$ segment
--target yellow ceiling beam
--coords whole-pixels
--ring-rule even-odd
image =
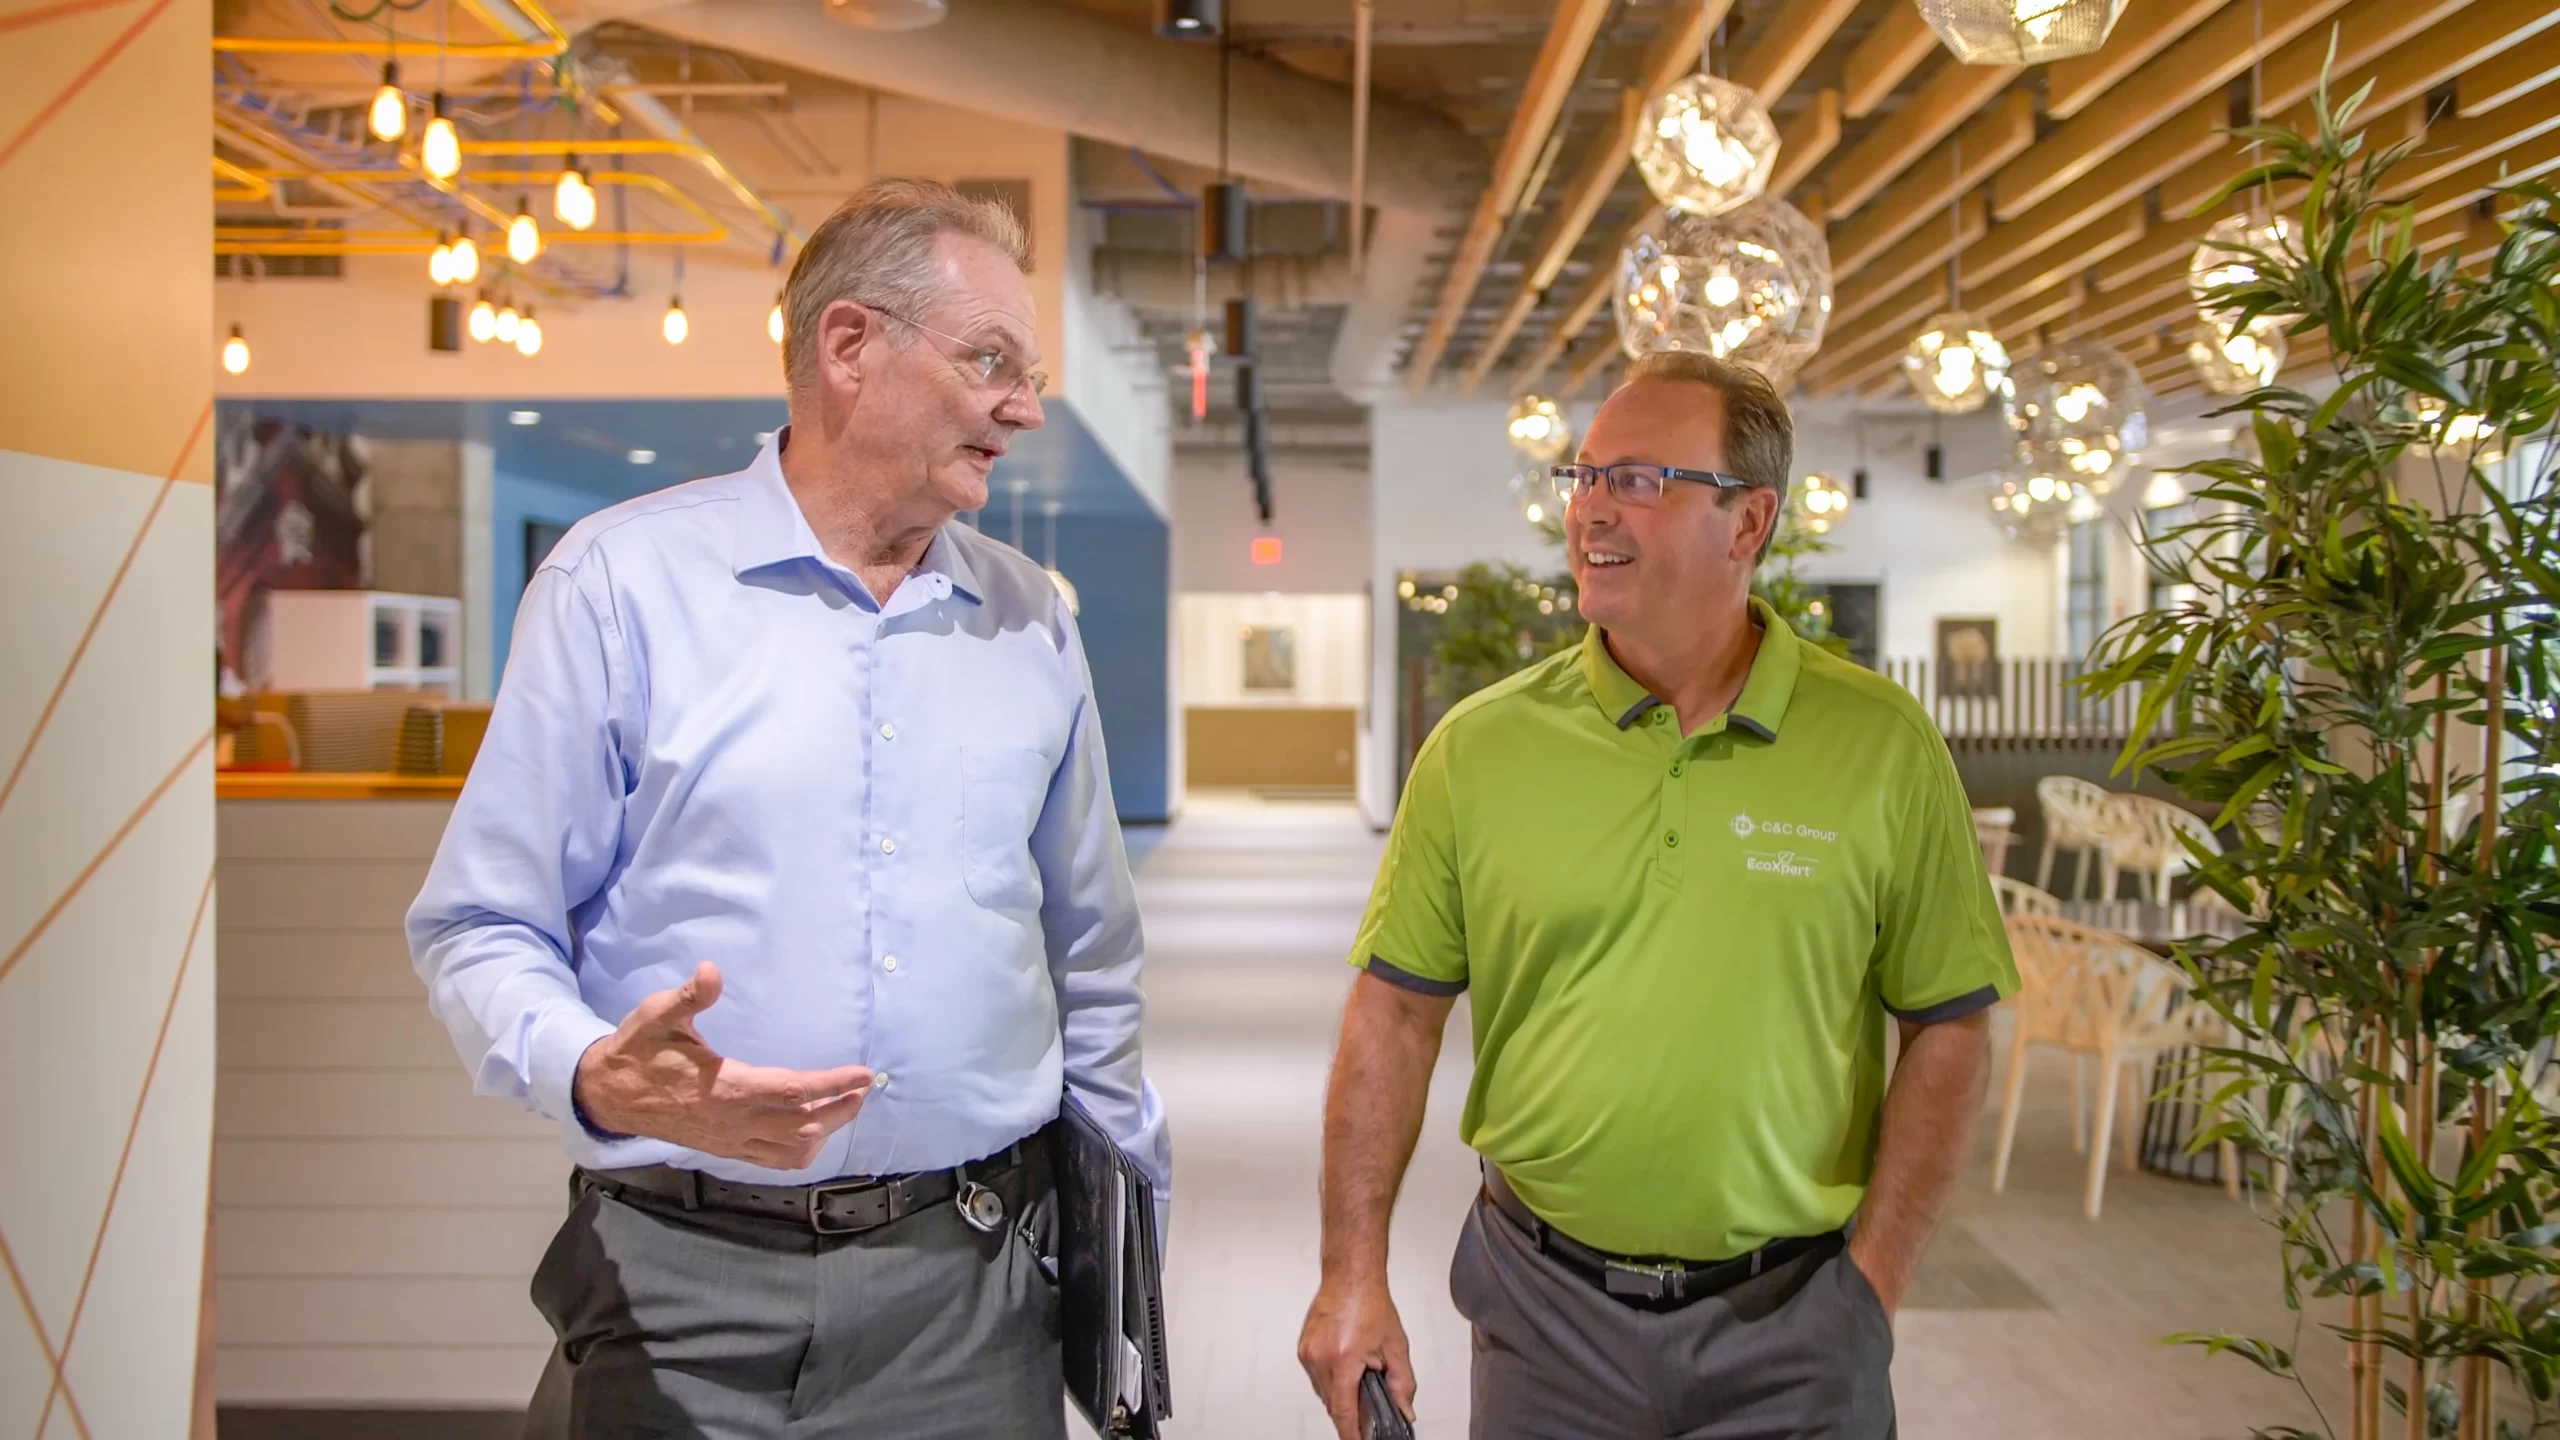
[[[1939,41],[1913,3],[1891,3],[1872,31],[1853,48],[1844,62],[1842,86],[1844,115],[1851,119],[1863,118],[1874,111],[1925,59],[1939,49]]]
[[[2003,220],[2018,217],[2085,176],[2091,175],[2153,130],[2220,92],[2261,54],[2271,54],[2340,8],[2347,0],[2300,0],[2264,18],[2264,30],[2254,45],[2251,36],[2260,16],[2254,6],[2231,6],[2187,34],[2061,126],[2001,172],[1994,182],[1994,216]]]
[[[1862,266],[1851,280],[1837,284],[1830,324],[1836,328],[1855,322],[1897,291],[1943,264],[1959,245],[1969,246],[1981,240],[1987,229],[1987,205],[1980,195],[1968,195],[1962,203],[1956,223],[1951,226],[1923,225],[1885,253]]]
[[[2223,7],[2228,0],[2154,0],[2148,4],[2128,7],[2101,49],[2089,54],[2052,63],[2045,69],[2046,112],[2056,120],[2069,119]]]
[[[1720,20],[1733,0],[1714,0],[1702,5],[1689,0],[1666,22],[1647,54],[1638,82],[1621,93],[1618,110],[1571,180],[1527,270],[1520,291],[1476,354],[1463,383],[1470,392],[1478,385],[1543,298],[1632,162],[1631,150],[1645,104],[1695,68],[1709,28]]]
[[[1752,38],[1732,64],[1727,77],[1734,83],[1754,91],[1765,104],[1774,104],[1796,81],[1843,22],[1855,11],[1860,0],[1791,0],[1784,8],[1773,11],[1766,31]]]
[[[1907,105],[1845,153],[1825,173],[1823,187],[1835,217],[1849,217],[1893,182],[1933,147],[1973,119],[2020,73],[2015,67],[1948,64],[1920,86]]]
[[[1953,195],[1975,187],[2034,143],[2035,98],[2022,90],[2005,95],[1905,174],[1855,217],[1831,227],[1830,240],[1835,277],[1850,275],[1923,223],[1943,221]]]
[[[1608,0],[1561,0],[1494,161],[1491,175],[1451,264],[1432,319],[1408,364],[1408,385],[1416,393],[1431,382],[1457,321],[1462,314],[1547,142],[1569,93],[1611,6]]]

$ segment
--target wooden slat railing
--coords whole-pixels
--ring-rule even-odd
[[[1887,657],[1879,669],[1916,697],[1949,740],[2052,740],[2057,741],[2124,740],[2138,715],[2141,701],[2138,689],[2122,690],[2102,698],[2091,698],[2075,683],[2085,671],[2080,660],[2057,657],[2004,657],[1969,674],[1954,674],[1926,657]]]

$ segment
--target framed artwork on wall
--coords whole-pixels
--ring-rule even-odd
[[[1995,698],[2000,694],[1996,618],[1939,618],[1936,623],[1937,694],[1944,698]]]
[[[1266,694],[1294,694],[1297,689],[1295,654],[1295,627],[1286,625],[1248,625],[1243,628],[1243,689],[1249,693]]]

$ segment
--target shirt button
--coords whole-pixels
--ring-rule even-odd
[[[895,740],[897,732],[893,724],[884,723],[879,726],[878,733],[883,740]]]
[[[883,971],[894,973],[899,967],[899,961],[894,955],[890,955],[881,960]]]
[[[880,849],[884,855],[895,855],[897,847],[894,838],[883,837],[880,842]]]
[[[1671,717],[1669,711],[1663,708],[1657,707],[1652,713],[1652,723],[1658,726],[1668,724]]]
[[[1679,844],[1679,833],[1675,830],[1665,832],[1663,844],[1668,848],[1677,848]]]
[[[1675,761],[1669,767],[1669,774],[1675,778],[1682,776],[1685,768],[1683,762]]]
[[[883,1070],[875,1071],[873,1090],[885,1090],[890,1087],[892,1079],[891,1071]]]

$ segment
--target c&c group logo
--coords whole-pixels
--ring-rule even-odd
[[[1746,813],[1737,813],[1730,822],[1731,831],[1737,838],[1746,839],[1753,835],[1758,827],[1755,821]]]

